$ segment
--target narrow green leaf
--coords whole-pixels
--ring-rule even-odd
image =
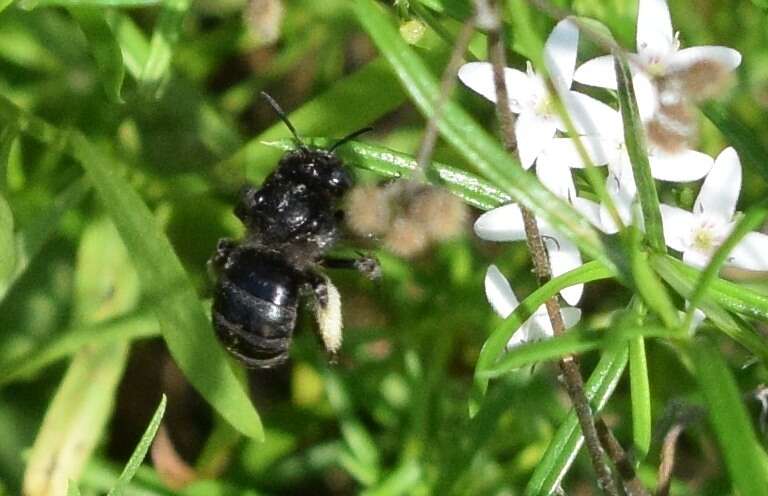
[[[524,491],[524,495],[547,495],[555,493],[571,465],[583,443],[583,438],[575,412],[571,411],[566,419],[559,427]],[[598,414],[608,401],[622,375],[628,360],[627,345],[620,345],[605,352],[587,382],[585,388],[585,393],[594,413]]]
[[[639,115],[631,74],[627,60],[622,53],[614,52],[614,57],[620,107],[624,129],[625,145],[632,164],[633,174],[637,186],[638,194],[643,216],[644,229],[650,245],[654,250],[662,253],[666,252],[662,221],[656,188],[651,172],[646,145],[644,127]]]
[[[147,90],[155,97],[159,97],[170,74],[171,63],[174,49],[180,35],[184,18],[189,7],[189,0],[165,0],[150,42],[149,54],[139,79],[140,85]]]
[[[732,282],[715,277],[712,282],[708,284],[704,294],[727,310],[752,318],[768,321],[768,296]],[[672,276],[685,280],[692,289],[701,276],[701,271],[682,262],[672,257],[652,257],[652,264],[662,275],[665,279]],[[692,291],[687,294],[692,295]]]
[[[73,208],[84,198],[89,186],[84,180],[80,179],[71,184],[55,198],[50,207],[41,212],[30,221],[25,224],[15,236],[15,268],[13,274],[4,280],[0,279],[0,302],[4,299],[10,289],[24,273],[32,260],[36,257],[44,245],[56,230],[63,215],[68,211]]]
[[[69,330],[57,334],[34,349],[29,355],[25,355],[0,364],[0,387],[12,382],[31,377],[45,367],[73,354],[87,344],[97,345],[153,337],[160,334],[159,326],[155,317],[145,312],[134,314],[89,325],[78,325]]]
[[[94,7],[103,9],[108,7],[129,8],[137,8],[151,6],[159,4],[164,0],[20,0],[19,5],[25,9],[33,9],[43,7],[61,6],[64,7]]]
[[[652,424],[651,405],[650,384],[649,380],[644,337],[637,337],[629,341],[629,365],[631,400],[632,413],[633,445],[636,459],[642,461],[649,451],[652,438]]]
[[[650,265],[648,253],[640,244],[640,231],[631,225],[626,231],[632,240],[629,247],[633,280],[637,290],[649,308],[657,314],[665,325],[672,329],[680,329],[681,322],[678,311],[671,299],[668,291]]]
[[[145,295],[159,301],[157,315],[164,338],[174,359],[190,382],[212,406],[240,432],[260,440],[263,436],[262,426],[258,415],[230,366],[227,357],[215,337],[209,320],[204,313],[194,289],[167,238],[159,228],[152,214],[140,197],[114,169],[114,159],[103,155],[81,134],[74,132],[72,136],[72,150],[89,175],[100,197],[133,257]]]
[[[736,309],[730,309],[725,304],[721,307],[721,298],[717,298],[713,290],[717,287],[717,283],[712,283],[712,289],[701,298],[699,307],[715,325],[721,331],[739,343],[761,359],[764,363],[768,363],[768,345],[763,338],[747,325],[729,313],[726,309],[737,311],[743,304],[742,300],[737,300]],[[670,256],[655,256],[651,259],[653,265],[664,280],[682,296],[686,299],[690,298],[700,274],[698,270],[689,267]],[[733,302],[730,298],[726,298],[722,301]],[[756,299],[761,295],[754,294]]]
[[[738,222],[726,239],[713,255],[710,261],[702,272],[698,280],[689,300],[689,305],[684,326],[686,329],[690,327],[694,317],[694,313],[701,299],[707,290],[715,280],[722,266],[725,264],[730,253],[743,238],[750,232],[759,228],[768,214],[768,210],[763,207],[757,207],[749,210]]]
[[[110,100],[117,103],[122,103],[121,91],[125,72],[121,50],[110,27],[106,21],[104,12],[102,8],[87,6],[70,6],[69,12],[77,21],[87,40],[101,77],[102,84]]]
[[[525,172],[516,160],[506,153],[500,143],[486,132],[454,101],[447,100],[441,108],[441,117],[438,121],[438,127],[443,137],[488,179],[574,241],[587,254],[609,266],[614,266],[605,250],[601,237],[583,216],[548,190],[532,175]],[[353,9],[359,21],[383,55],[387,58],[413,101],[428,118],[435,114],[435,95],[439,95],[439,84],[422,61],[402,38],[387,15],[374,0],[361,0],[353,3]]]
[[[141,465],[160,425],[165,411],[167,399],[164,393],[160,402],[148,426],[137,445],[123,470],[114,487],[109,491],[108,496],[121,496],[126,487],[130,482]]]
[[[11,122],[3,127],[2,131],[0,134],[0,192],[5,192],[7,188],[8,172],[9,162],[13,146],[19,135],[19,129],[15,122]]]
[[[0,0],[0,13],[8,7],[14,0]]]
[[[14,274],[16,263],[16,242],[14,232],[14,222],[13,213],[9,205],[2,194],[0,192],[0,284],[5,283]]]
[[[135,23],[131,17],[121,12],[112,10],[106,13],[106,19],[121,49],[122,57],[126,69],[131,76],[138,80],[140,77],[149,55],[149,43],[143,33]]]
[[[414,460],[408,460],[395,469],[389,476],[385,478],[379,486],[360,493],[366,496],[391,496],[415,494],[417,486],[422,482],[423,472],[421,466]]]
[[[670,337],[670,331],[663,327],[644,326],[634,327],[614,328],[607,332],[597,332],[587,329],[571,329],[563,335],[549,339],[525,344],[508,351],[501,359],[478,375],[483,378],[495,378],[525,366],[548,360],[558,359],[570,354],[579,354],[596,349],[616,346],[617,342],[628,341],[633,342],[644,337]]]
[[[483,345],[477,360],[475,372],[475,379],[470,404],[470,411],[472,415],[476,412],[487,388],[488,379],[482,377],[483,373],[490,369],[498,359],[504,353],[507,343],[517,329],[543,304],[561,290],[574,284],[585,283],[611,277],[615,275],[612,271],[598,262],[593,261],[571,271],[554,278],[525,298],[512,314],[508,316],[500,326],[492,332]]]
[[[436,186],[442,186],[469,204],[483,210],[488,210],[512,201],[510,196],[502,192],[489,183],[468,172],[437,162],[433,161],[427,173],[427,179]],[[409,177],[419,164],[412,156],[386,148],[358,142],[349,142],[338,148],[337,153],[346,163],[392,178]],[[263,143],[286,151],[295,148],[295,143],[291,138]],[[335,141],[322,138],[303,138],[306,144],[320,148],[328,148]]]
[[[124,343],[113,343],[108,345],[90,346],[78,352],[72,361],[47,411],[31,452],[24,478],[23,494],[55,494],[64,492],[70,480],[77,480],[85,464],[102,435],[103,429],[111,415],[116,389],[123,372],[128,354],[128,346]]]
[[[718,350],[704,340],[698,340],[689,350],[689,355],[696,368],[696,378],[706,401],[708,414],[724,456],[727,468],[738,494],[747,495],[767,494],[768,490],[768,474],[762,461],[766,457],[762,449],[742,400],[742,395],[730,371]]]

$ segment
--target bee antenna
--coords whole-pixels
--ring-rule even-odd
[[[302,140],[299,136],[296,130],[281,107],[280,106],[275,99],[265,92],[263,90],[260,94],[269,104],[273,109],[278,116],[285,124],[289,129],[297,142],[299,143],[301,147],[304,147],[304,144]]]
[[[329,151],[334,151],[338,147],[365,133],[372,131],[374,128],[369,126],[356,131],[342,138],[338,141],[331,147]]]

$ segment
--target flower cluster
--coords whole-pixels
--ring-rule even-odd
[[[671,182],[690,182],[705,178],[692,213],[674,206],[661,205],[666,245],[681,253],[685,262],[698,267],[704,266],[733,229],[737,202],[741,185],[741,164],[734,148],[725,148],[714,161],[709,155],[692,149],[696,118],[693,103],[718,94],[741,61],[741,55],[734,49],[716,46],[682,48],[673,30],[666,0],[639,0],[637,24],[637,52],[628,56],[640,116],[646,129],[648,157],[654,179]],[[570,89],[573,82],[614,90],[618,88],[611,54],[590,60],[577,67],[578,28],[567,18],[556,25],[545,44],[544,61],[551,85],[528,64],[526,72],[510,68],[504,69],[511,113],[518,114],[515,129],[520,160],[524,169],[535,167],[537,176],[545,186],[579,210],[598,228],[611,235],[621,228],[604,206],[578,196],[571,170],[586,167],[572,137],[565,136],[566,130],[553,102],[555,97],[560,99],[573,122],[575,130],[592,165],[607,166],[606,190],[624,226],[636,222],[637,188],[624,140],[622,119],[619,111],[596,99]],[[525,236],[520,206],[509,204],[486,213],[477,220],[474,231],[481,238],[494,241],[523,240]],[[555,277],[581,265],[581,257],[575,245],[556,229],[538,220]],[[768,235],[750,232],[732,251],[727,263],[732,266],[753,270],[768,270]],[[494,310],[505,318],[517,305],[517,300],[509,284],[497,268],[491,265],[486,276],[486,294]],[[464,64],[459,71],[459,78],[466,86],[492,101],[496,100],[492,65],[480,62]],[[511,346],[552,335],[552,329],[544,320],[545,313],[540,309],[507,345]],[[560,294],[569,305],[577,306],[582,294],[582,284],[564,289]],[[567,307],[566,324],[574,325],[580,315]]]

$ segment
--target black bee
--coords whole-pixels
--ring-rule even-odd
[[[287,360],[302,293],[312,294],[320,335],[327,350],[334,356],[340,346],[342,325],[339,293],[329,278],[322,272],[321,267],[357,269],[371,278],[379,277],[379,267],[376,258],[367,256],[351,259],[332,259],[325,256],[341,237],[342,212],[337,206],[343,195],[353,184],[352,177],[334,151],[337,147],[369,129],[364,129],[345,137],[328,150],[312,149],[303,143],[280,107],[268,94],[262,94],[291,131],[297,143],[297,148],[283,155],[276,169],[259,188],[246,185],[234,212],[247,228],[245,238],[238,242],[221,238],[209,263],[218,279],[214,295],[212,316],[214,328],[225,348],[246,365],[253,368],[271,368]]]

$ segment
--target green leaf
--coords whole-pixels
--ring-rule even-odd
[[[45,367],[75,353],[85,345],[90,344],[98,345],[157,336],[160,332],[157,320],[154,316],[145,312],[140,312],[122,317],[88,325],[77,325],[46,340],[29,354],[0,363],[0,387],[12,382],[32,376]]]
[[[437,162],[433,161],[427,173],[427,179],[436,186],[442,186],[469,204],[483,210],[488,210],[510,202],[511,198],[487,182],[465,171]],[[336,149],[337,154],[347,163],[376,173],[386,177],[394,178],[409,177],[419,164],[412,156],[386,148],[357,142],[349,142]],[[308,145],[326,149],[333,145],[334,141],[323,138],[306,138],[301,139]],[[273,146],[285,151],[295,149],[295,143],[291,138],[263,143],[269,146]]]
[[[490,369],[504,352],[507,343],[514,333],[539,307],[561,290],[572,285],[608,278],[614,276],[613,272],[598,262],[593,261],[571,271],[552,279],[523,300],[513,313],[509,315],[499,327],[492,332],[483,345],[476,364],[474,385],[471,397],[470,408],[471,415],[475,413],[487,388],[488,380],[481,376]]]
[[[25,9],[33,9],[43,7],[61,6],[66,7],[94,7],[102,9],[107,7],[130,8],[137,8],[151,6],[159,4],[164,0],[20,0],[19,5]]]
[[[137,445],[123,470],[114,487],[109,491],[108,496],[120,496],[130,482],[141,465],[160,425],[165,411],[167,399],[164,393],[160,402],[148,426]]]
[[[46,413],[40,430],[33,445],[24,478],[24,494],[55,494],[65,492],[69,480],[77,480],[86,462],[102,436],[102,431],[112,413],[115,394],[128,357],[128,346],[124,343],[113,343],[108,345],[90,346],[79,351],[73,359]]]
[[[649,451],[652,438],[652,423],[650,387],[644,337],[638,337],[630,340],[629,345],[629,365],[631,400],[632,413],[633,445],[636,459],[642,461]]]
[[[168,240],[157,224],[152,214],[140,197],[114,169],[115,159],[102,154],[81,134],[74,132],[72,136],[72,150],[91,178],[95,188],[133,258],[145,295],[157,301],[157,316],[163,336],[174,359],[189,381],[214,408],[237,429],[244,434],[259,440],[263,438],[262,426],[258,415],[242,386],[231,369],[224,351],[215,338],[210,321],[204,313],[194,289]]]
[[[701,299],[707,290],[716,279],[721,267],[725,264],[730,253],[743,238],[750,232],[760,227],[768,214],[768,210],[763,207],[757,207],[749,210],[738,222],[726,239],[716,251],[700,276],[692,293],[689,300],[689,308],[687,312],[685,328],[689,328],[694,317],[694,313]]]
[[[423,477],[423,471],[420,465],[414,460],[407,460],[399,466],[387,477],[382,482],[379,486],[372,488],[361,493],[366,496],[392,496],[414,494]]]
[[[705,298],[710,298],[719,305],[728,310],[749,317],[768,321],[768,296],[732,282],[715,277],[704,292]],[[671,278],[680,279],[685,282],[684,286],[691,289],[683,296],[690,297],[694,286],[700,279],[701,271],[686,264],[670,256],[653,257],[651,263],[664,279]]]
[[[647,306],[657,314],[665,325],[672,330],[680,330],[681,321],[678,311],[671,299],[668,291],[650,265],[648,253],[640,244],[640,231],[631,225],[625,232],[629,234],[628,238],[631,239],[629,248],[633,281],[638,292]]]
[[[670,331],[663,327],[643,326],[641,327],[618,327],[606,332],[598,332],[587,329],[571,329],[563,335],[540,341],[523,344],[508,351],[501,359],[478,375],[483,378],[495,378],[530,364],[561,358],[570,354],[579,354],[596,349],[616,346],[617,342],[629,341],[633,342],[644,337],[669,337]]]
[[[625,145],[632,164],[633,174],[637,186],[638,196],[642,210],[644,230],[651,246],[655,251],[666,253],[666,246],[664,238],[662,221],[656,188],[651,172],[646,145],[644,127],[640,118],[634,91],[631,74],[627,60],[623,54],[615,51],[614,56],[615,68],[617,79],[619,100],[624,129]]]
[[[121,50],[110,27],[106,21],[103,9],[89,6],[71,6],[68,11],[77,21],[85,35],[99,71],[104,88],[111,101],[118,103],[122,103],[121,91],[125,72]]]
[[[26,223],[15,236],[15,268],[13,274],[4,280],[0,278],[0,302],[4,299],[10,289],[24,273],[33,259],[37,256],[44,245],[56,230],[63,215],[78,204],[84,198],[89,186],[84,180],[80,179],[70,184],[63,192],[56,196],[49,208],[42,211],[31,220]]]
[[[442,136],[489,180],[575,242],[585,253],[611,267],[613,263],[607,254],[600,236],[583,216],[548,190],[532,175],[524,171],[516,160],[506,153],[500,143],[486,132],[455,102],[448,100],[441,107],[441,117],[437,123]],[[353,9],[359,21],[383,55],[390,63],[413,101],[428,118],[435,114],[435,95],[439,95],[439,84],[422,61],[402,38],[380,6],[372,0],[361,0],[353,3]]]
[[[726,295],[717,291],[718,286],[722,287],[729,283],[714,281],[710,289],[702,298],[699,307],[714,324],[720,330],[760,358],[764,363],[768,363],[768,346],[763,338],[747,325],[730,314],[725,309],[735,311],[744,308],[742,300],[731,298],[734,293],[741,294],[748,293],[753,295],[753,299],[758,307],[750,308],[750,311],[761,310],[768,302],[768,298],[742,288],[738,291],[729,290]],[[653,256],[652,264],[664,280],[684,298],[690,298],[699,279],[700,272],[669,256]],[[729,308],[725,303],[734,303],[733,308]]]
[[[16,241],[14,233],[14,223],[13,212],[1,192],[0,194],[0,284],[5,283],[14,273],[16,265]]]
[[[571,411],[566,419],[559,427],[542,458],[537,465],[533,475],[525,489],[524,494],[532,496],[546,494],[553,494],[558,488],[583,443],[583,439],[575,412]],[[585,393],[595,415],[599,413],[608,401],[622,375],[628,359],[627,345],[620,345],[605,352],[587,382],[585,388]]]
[[[139,79],[140,85],[157,99],[161,94],[165,82],[169,79],[173,51],[180,35],[184,18],[189,7],[189,0],[165,0],[150,42],[149,54]]]
[[[742,397],[734,378],[718,350],[704,340],[698,340],[689,350],[689,355],[695,366],[697,380],[706,401],[708,414],[724,456],[727,468],[736,489],[741,495],[765,494],[768,489],[768,475],[765,468],[765,454],[751,424],[750,418],[744,406]]]

